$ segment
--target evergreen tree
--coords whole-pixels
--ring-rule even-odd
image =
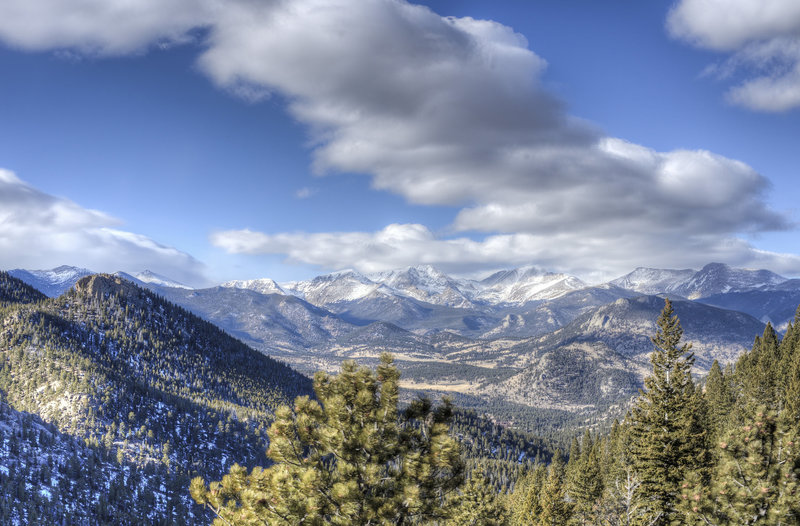
[[[707,424],[709,433],[711,439],[718,436],[723,432],[726,427],[735,404],[735,393],[730,382],[730,377],[724,373],[717,360],[714,361],[706,379],[704,396],[708,410],[708,420]]]
[[[567,501],[566,494],[566,471],[564,462],[559,451],[556,452],[548,469],[548,475],[541,492],[540,501],[541,511],[535,524],[542,526],[563,526],[568,522],[572,514],[572,504]]]
[[[452,511],[450,518],[445,522],[446,526],[510,526],[510,515],[501,497],[492,485],[483,470],[478,469],[473,471],[461,493],[451,499],[449,507]]]
[[[780,398],[780,377],[779,364],[782,362],[778,337],[772,326],[768,323],[761,337],[757,337],[751,351],[740,358],[737,363],[736,368],[737,381],[741,390],[741,396],[750,404],[757,406],[764,405],[772,409],[779,409],[778,405]],[[744,407],[748,404],[739,404],[739,409]]]
[[[601,511],[602,523],[611,526],[630,526],[644,515],[644,510],[637,499],[638,489],[641,484],[634,468],[631,452],[631,440],[628,426],[615,421],[607,441],[607,445],[604,450],[604,492],[601,501]]]
[[[587,429],[582,440],[580,454],[575,463],[575,467],[570,471],[570,466],[573,462],[571,457],[568,466],[568,481],[567,492],[574,505],[572,524],[586,525],[594,523],[599,513],[600,505],[599,501],[603,492],[603,483],[600,462],[600,443],[595,441]]]
[[[800,308],[799,306],[793,323],[790,323],[780,346],[780,364],[777,372],[781,379],[780,386],[781,402],[781,416],[790,427],[794,426],[795,431],[800,432]]]
[[[547,475],[547,468],[542,464],[537,464],[534,468],[530,470],[522,477],[518,480],[510,499],[511,515],[511,522],[512,526],[526,526],[536,523],[542,511],[540,497]]]
[[[653,374],[645,379],[645,389],[637,400],[631,414],[632,460],[636,475],[640,482],[636,495],[640,505],[646,512],[646,518],[638,522],[656,526],[668,524],[675,518],[675,507],[681,484],[687,472],[704,467],[706,460],[706,453],[701,400],[691,377],[691,369],[694,359],[690,344],[680,344],[683,331],[668,299],[657,321],[658,331],[652,339],[655,348],[651,356]]]
[[[686,517],[685,522],[692,524],[733,525],[787,525],[800,523],[800,492],[798,486],[798,463],[800,452],[797,433],[785,427],[784,422],[763,407],[749,413],[748,424],[732,428],[718,443],[719,456],[710,486],[705,484],[696,476],[690,478],[683,486],[681,507]]]
[[[427,400],[416,400],[401,416],[398,411],[398,372],[388,355],[384,355],[376,373],[347,361],[336,378],[320,372],[315,377],[314,386],[319,403],[304,396],[296,398],[294,411],[287,407],[280,408],[269,431],[270,447],[267,454],[276,464],[267,469],[256,468],[249,474],[237,465],[222,480],[207,487],[200,477],[192,481],[192,496],[199,503],[208,505],[220,518],[218,523],[255,524],[402,524],[425,523],[447,517],[446,498],[459,487],[463,479],[458,443],[447,432],[452,407],[446,402],[435,410]]]

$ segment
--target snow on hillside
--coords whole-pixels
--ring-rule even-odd
[[[227,288],[248,289],[263,294],[287,294],[285,290],[273,280],[268,278],[260,278],[262,279],[242,280],[234,280],[222,283],[221,286]]]
[[[149,270],[145,270],[135,274],[134,277],[140,281],[146,283],[163,287],[179,288],[186,289],[193,289],[191,287]]]
[[[633,271],[621,277],[611,281],[610,284],[622,288],[635,291],[644,294],[656,294],[670,292],[684,283],[697,273],[692,269],[656,269],[652,268],[638,267]]]
[[[480,291],[476,295],[476,299],[490,304],[523,304],[531,301],[555,299],[571,291],[585,288],[587,285],[579,279],[570,275],[547,272],[534,267],[522,267],[522,268],[498,272],[479,282]]]
[[[16,269],[8,271],[10,275],[30,285],[50,297],[56,297],[73,287],[76,282],[81,278],[88,275],[94,274],[94,272],[85,268],[64,265],[48,270],[34,270]]]

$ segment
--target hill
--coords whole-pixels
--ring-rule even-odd
[[[202,509],[189,507],[185,488],[190,477],[198,475],[220,476],[235,460],[246,465],[263,464],[266,441],[264,432],[277,406],[291,402],[297,395],[310,393],[310,380],[288,367],[248,347],[211,324],[149,292],[113,275],[93,275],[78,280],[74,289],[57,298],[25,302],[31,292],[13,277],[2,281],[2,296],[22,298],[6,304],[0,312],[0,388],[11,411],[31,413],[46,426],[57,442],[73,442],[91,449],[75,453],[84,458],[94,458],[109,465],[99,468],[109,478],[121,472],[110,465],[116,463],[134,471],[161,475],[160,484],[144,483],[158,504],[149,516],[155,522],[209,522]],[[133,507],[144,493],[123,481],[131,478],[120,479],[120,505]],[[107,488],[98,488],[81,507],[63,511],[76,520],[99,503]],[[9,449],[3,465],[18,465],[22,461]],[[46,514],[58,510],[59,498],[52,497]],[[55,483],[42,485],[52,496]],[[166,506],[166,502],[183,502],[182,506]],[[65,461],[62,454],[55,462]]]

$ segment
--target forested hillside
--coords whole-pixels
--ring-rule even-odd
[[[96,517],[105,507],[111,523],[119,523],[144,501],[152,504],[141,520],[156,523],[208,521],[191,509],[186,490],[191,476],[224,473],[234,460],[249,465],[263,463],[267,442],[264,432],[277,407],[310,390],[310,381],[289,368],[249,348],[203,320],[117,277],[98,275],[81,279],[73,290],[56,299],[47,300],[4,273],[0,319],[0,387],[12,418],[4,424],[4,483],[14,487],[20,503],[37,503],[35,512],[44,523],[57,516],[76,521],[81,517]],[[31,473],[31,462],[48,462],[51,472],[74,474],[69,477],[41,475],[38,485],[24,479]],[[23,524],[32,519],[23,508],[14,516]],[[73,456],[80,459],[71,469],[61,470]],[[110,486],[115,488],[113,502],[108,502]],[[65,480],[83,480],[85,484],[67,484]]]
[[[656,347],[651,359],[653,367],[644,390],[623,422],[615,424],[610,434],[600,437],[587,432],[582,441],[574,441],[566,463],[556,462],[535,468],[519,481],[509,501],[515,524],[585,524],[800,525],[800,447],[800,310],[781,340],[770,325],[735,365],[722,369],[716,362],[702,386],[694,382],[690,374],[694,359],[689,347],[681,342],[682,329],[669,304],[659,320],[659,330],[653,341]]]

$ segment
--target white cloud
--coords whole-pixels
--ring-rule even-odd
[[[176,6],[185,0],[166,4],[146,2],[135,7],[128,37],[117,40],[101,25],[107,16],[87,17],[81,31],[56,31],[59,39],[50,38],[44,30],[26,45],[31,48],[99,49],[108,53],[147,47],[147,39],[179,41],[191,33],[192,25],[205,28],[198,65],[216,84],[235,93],[262,97],[275,91],[287,101],[289,113],[311,130],[314,168],[321,175],[339,172],[360,173],[371,177],[373,187],[399,194],[412,203],[459,207],[450,231],[466,236],[455,239],[436,238],[422,226],[392,226],[375,233],[277,234],[235,231],[214,234],[213,243],[234,253],[286,253],[290,259],[327,267],[368,265],[378,267],[440,259],[439,264],[469,266],[524,262],[561,268],[647,264],[657,255],[666,258],[651,264],[683,267],[690,253],[695,266],[726,252],[733,258],[755,257],[751,246],[736,241],[740,234],[791,228],[788,218],[766,206],[764,193],[770,183],[746,164],[702,150],[661,152],[614,138],[567,114],[563,103],[541,85],[547,62],[528,48],[525,38],[499,23],[468,18],[444,18],[424,7],[397,0],[232,0],[218,6],[199,0],[196,19],[186,18]],[[733,49],[771,31],[790,31],[793,25],[769,16],[757,30],[729,30],[729,38],[691,37],[693,42]],[[684,0],[671,12],[672,33],[686,39],[693,22],[681,13],[696,2]],[[29,1],[5,0],[18,9],[17,20],[39,20],[26,12]],[[17,44],[21,38],[0,23],[0,37]],[[56,11],[82,5],[90,0],[61,0]],[[484,240],[472,240],[467,232],[480,232]],[[40,25],[59,24],[55,15]],[[714,17],[702,15],[711,29]],[[743,10],[753,4],[736,0]]]
[[[789,254],[778,254],[757,250],[742,239],[702,235],[685,238],[681,232],[664,232],[659,238],[646,233],[621,231],[614,237],[597,238],[574,233],[490,235],[478,241],[468,238],[439,238],[421,224],[393,224],[375,232],[345,232],[268,234],[246,230],[223,231],[212,234],[211,241],[214,245],[234,254],[285,254],[289,262],[308,264],[325,269],[353,268],[366,273],[387,270],[409,265],[431,264],[448,272],[467,274],[534,262],[543,267],[572,273],[588,279],[610,279],[640,266],[698,267],[710,261],[724,261],[734,265],[762,268],[766,267],[792,275],[800,274],[800,256]]]
[[[680,0],[670,11],[667,21],[667,26],[672,35],[706,48],[724,51],[733,51],[752,41],[767,40],[779,35],[800,35],[800,4],[795,0]]]
[[[4,0],[0,5],[0,37],[13,46],[29,50],[71,49],[84,53],[106,55],[120,55],[140,51],[153,45],[179,43],[188,40],[192,29],[205,26],[211,21],[219,3],[217,0],[55,0]]]
[[[733,53],[724,63],[710,69],[727,79],[739,71],[749,78],[731,87],[725,96],[729,102],[759,111],[781,112],[800,107],[800,2],[793,0],[680,0],[670,11],[667,20],[667,28],[672,35],[699,47]]]
[[[100,211],[86,209],[69,200],[49,195],[27,184],[10,171],[0,169],[0,269],[22,268],[33,269],[48,268],[61,264],[81,266],[100,272],[113,272],[119,270],[134,272],[149,269],[189,283],[204,282],[202,265],[191,256],[172,247],[164,246],[145,236],[117,229],[119,221]]]

